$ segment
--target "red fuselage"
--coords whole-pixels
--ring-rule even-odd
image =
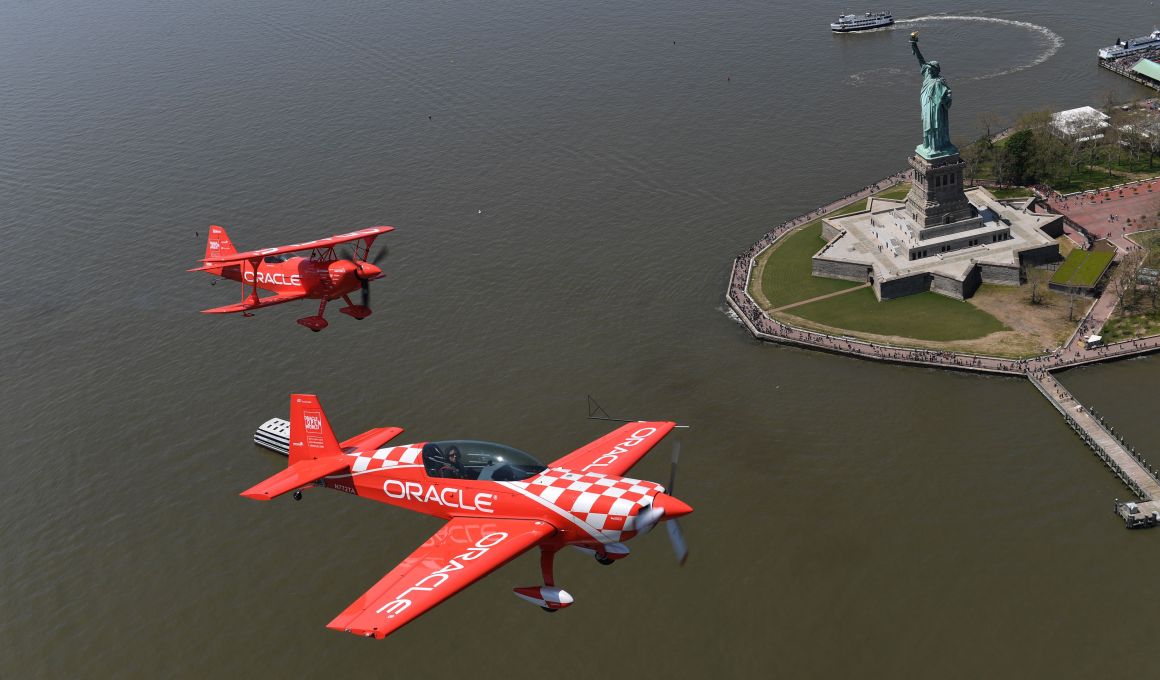
[[[249,267],[236,264],[206,270],[212,274],[264,290],[280,294],[290,294],[299,293],[308,298],[333,300],[359,290],[363,279],[369,280],[382,277],[381,268],[369,263],[356,264],[353,260],[314,260],[302,257],[293,257],[282,261],[272,258],[263,262],[256,273]]]
[[[664,509],[667,518],[675,518],[692,511],[687,505],[666,493],[661,484],[601,473],[597,471],[550,468],[520,481],[504,481],[442,478],[431,476],[419,458],[423,447],[421,443],[385,448],[358,454],[348,454],[351,459],[350,471],[317,480],[317,485],[446,519],[459,517],[488,518],[525,518],[543,521],[555,527],[556,533],[542,544],[560,546],[573,544],[597,549],[606,544],[625,541],[638,534],[634,519],[643,507],[650,506]]]

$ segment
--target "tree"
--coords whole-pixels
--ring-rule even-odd
[[[1029,176],[1030,164],[1034,151],[1034,136],[1032,130],[1024,129],[1010,135],[1006,140],[1002,152],[1004,159],[1004,171],[998,178],[1001,184],[1022,184],[1035,178]]]
[[[1103,112],[1110,117],[1115,109],[1116,103],[1114,93],[1110,90],[1105,90],[1102,97],[1103,105]]]
[[[1044,290],[1047,277],[1047,272],[1034,267],[1029,264],[1022,264],[1022,277],[1028,283],[1030,294],[1029,303],[1033,305],[1039,305],[1044,303]]]
[[[1070,290],[1068,294],[1069,301],[1068,318],[1069,321],[1076,321],[1076,305],[1078,301],[1078,295],[1074,290]]]
[[[1129,309],[1135,307],[1137,295],[1137,281],[1143,262],[1142,252],[1138,250],[1132,250],[1122,256],[1112,277],[1111,285],[1116,296],[1121,315],[1126,315]]]
[[[982,138],[960,150],[960,156],[966,165],[964,173],[967,179],[973,181],[977,175],[981,158],[981,146]]]
[[[1157,153],[1160,152],[1160,116],[1147,115],[1140,124],[1140,132],[1143,139],[1145,147],[1149,153],[1149,168],[1151,169],[1153,165],[1153,161]]]
[[[1066,163],[1068,170],[1067,177],[1067,181],[1070,182],[1077,167],[1083,163],[1086,151],[1083,144],[1071,139],[1067,144],[1066,153]]]

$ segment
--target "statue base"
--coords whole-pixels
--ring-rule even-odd
[[[917,146],[915,150],[916,154],[928,160],[933,160],[950,156],[959,156],[959,151],[953,144],[948,147],[941,149],[932,149],[924,145]]]
[[[914,175],[911,189],[906,200],[906,209],[913,222],[923,229],[943,225],[948,225],[969,220],[975,217],[974,209],[965,196],[963,185],[963,176],[966,164],[956,151],[930,159],[918,153],[909,159]]]

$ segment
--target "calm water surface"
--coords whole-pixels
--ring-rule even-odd
[[[0,218],[4,230],[0,418],[7,441],[0,463],[0,677],[252,677],[349,674],[423,678],[662,674],[675,677],[1146,676],[1155,669],[1149,576],[1160,557],[1160,536],[1123,531],[1110,514],[1112,498],[1127,495],[1028,383],[882,365],[754,343],[721,310],[729,259],[774,224],[902,168],[918,137],[917,72],[905,35],[919,29],[927,57],[940,60],[954,92],[953,132],[960,143],[976,134],[979,113],[1074,107],[1143,93],[1095,65],[1095,48],[1151,29],[1155,11],[1142,1],[1097,11],[1083,1],[938,3],[938,12],[996,20],[925,20],[872,34],[834,37],[825,27],[844,3],[725,2],[234,2],[0,1]],[[550,619],[509,594],[539,578],[535,554],[522,557],[381,643],[328,632],[325,624],[435,530],[439,521],[332,493],[259,505],[236,494],[286,465],[248,442],[260,421],[286,413],[290,391],[318,392],[340,434],[399,424],[415,439],[465,437],[500,440],[552,460],[609,429],[584,418],[587,393],[616,415],[689,422],[678,490],[698,511],[683,524],[695,553],[679,570],[660,534],[633,543],[634,557],[606,570],[578,553],[563,555],[556,572],[578,605]],[[289,304],[248,319],[202,317],[197,310],[234,301],[238,289],[185,271],[202,254],[207,224],[224,224],[241,247],[263,247],[375,224],[393,224],[387,280],[375,285],[373,318],[359,323],[331,311],[332,328],[316,336],[293,324],[309,307]],[[1157,459],[1160,430],[1152,411],[1160,361],[1148,359],[1074,371],[1063,379]],[[666,480],[667,445],[635,472]],[[895,3],[897,17],[929,16],[934,3]]]

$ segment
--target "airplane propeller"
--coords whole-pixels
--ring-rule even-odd
[[[673,518],[666,522],[666,529],[672,546],[679,565],[683,565],[687,560],[689,552],[687,544],[680,529],[677,519]],[[674,493],[676,475],[680,452],[680,439],[675,439],[671,464],[669,486],[665,489],[670,495]]]
[[[666,530],[679,565],[683,565],[688,558],[689,550],[676,518],[672,518],[666,521]],[[664,508],[650,505],[642,508],[636,515],[635,524],[638,534],[642,535],[649,532],[664,517]],[[672,495],[673,491],[680,452],[680,440],[675,440],[671,464],[670,481],[665,490],[668,495]]]
[[[355,263],[356,275],[360,280],[361,286],[361,305],[364,307],[369,307],[370,295],[370,279],[363,277],[363,264],[369,264],[378,266],[385,257],[389,255],[389,249],[384,245],[373,257],[366,260],[358,260],[353,252],[344,252],[339,255],[344,259],[350,260]]]

